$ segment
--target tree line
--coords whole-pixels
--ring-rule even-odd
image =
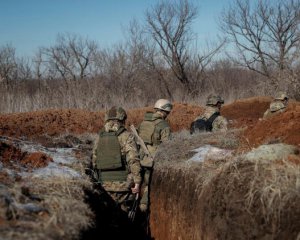
[[[214,92],[222,95],[228,101],[255,95],[270,95],[279,90],[287,91],[292,98],[300,99],[299,91],[300,87],[299,73],[300,30],[299,32],[300,1],[296,0],[279,1],[245,0],[233,0],[230,5],[223,9],[218,21],[222,36],[219,41],[199,47],[192,26],[199,15],[199,10],[194,0],[179,0],[173,1],[161,0],[146,11],[144,21],[132,20],[127,27],[125,40],[108,48],[101,48],[96,41],[88,39],[76,34],[64,33],[57,34],[56,43],[51,46],[38,48],[33,58],[20,58],[16,56],[16,49],[11,45],[0,46],[0,86],[1,98],[0,112],[8,112],[29,111],[44,108],[86,108],[92,110],[103,109],[119,103],[126,107],[138,107],[150,105],[158,98],[168,98],[175,101],[202,103],[208,94]]]

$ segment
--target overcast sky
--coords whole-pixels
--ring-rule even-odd
[[[19,56],[31,56],[40,47],[46,47],[54,44],[58,33],[74,33],[99,43],[100,47],[108,47],[118,42],[123,40],[123,27],[128,26],[130,21],[134,18],[143,21],[145,15],[145,11],[155,4],[158,0],[0,0],[0,47],[6,44],[12,44],[16,49]],[[199,43],[209,40],[214,40],[219,32],[216,21],[220,13],[225,6],[229,4],[230,0],[199,0],[199,15],[194,24],[194,30],[197,35]]]

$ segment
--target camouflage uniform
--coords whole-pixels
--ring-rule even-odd
[[[135,184],[141,184],[141,170],[140,161],[138,156],[138,152],[135,140],[133,134],[125,130],[117,137],[120,144],[121,150],[121,154],[126,160],[127,168],[128,170],[127,181],[102,181],[101,176],[101,172],[102,171],[98,170],[98,179],[101,183],[103,187],[114,200],[117,204],[121,206],[122,210],[128,212],[130,207],[130,203],[134,198],[131,189]],[[105,123],[104,130],[106,132],[114,132],[118,131],[123,124],[121,123],[110,120]],[[93,149],[92,161],[94,168],[96,168],[97,152],[99,137],[98,137],[95,142]]]
[[[171,130],[169,124],[165,119],[168,113],[171,111],[172,107],[171,103],[168,100],[162,99],[156,102],[155,107],[158,111],[154,113],[149,113],[149,112],[145,114],[145,118],[138,128],[139,135],[143,139],[146,146],[152,157],[154,158],[159,146],[161,143],[171,139]],[[153,163],[151,159],[145,154],[142,148],[140,148],[141,163],[143,171],[143,193],[142,198],[140,202],[140,207],[142,211],[148,210],[149,204],[149,187],[153,170]],[[143,137],[143,130],[145,130],[145,125],[143,124],[147,122],[157,122],[153,133],[151,137],[151,141],[146,141]],[[161,103],[166,104],[167,108],[161,107]],[[158,110],[166,111],[164,113]]]
[[[212,95],[208,97],[206,107],[204,112],[201,116],[197,117],[194,121],[196,121],[200,119],[208,120],[214,113],[219,113],[220,111],[220,107],[216,106],[219,104],[223,104],[225,102],[224,101],[220,96],[216,96]],[[226,131],[228,128],[228,120],[224,117],[220,115],[216,117],[212,124],[212,132],[219,131]]]
[[[283,112],[286,110],[288,99],[287,94],[283,92],[278,92],[273,101],[272,101],[268,110],[264,113],[263,118],[264,119],[266,119]]]
[[[226,118],[222,116],[219,116],[213,121],[212,126],[212,130],[213,132],[218,131],[224,131],[228,129],[228,122]],[[195,119],[194,121],[201,119],[208,120],[214,113],[219,112],[219,109],[216,107],[211,106],[207,106],[203,114]]]

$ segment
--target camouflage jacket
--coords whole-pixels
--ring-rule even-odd
[[[269,109],[264,113],[263,118],[266,119],[279,113],[281,113],[285,111],[286,110],[286,106],[283,102],[279,101],[273,101],[270,105]]]
[[[213,121],[212,126],[212,130],[213,132],[218,131],[226,131],[228,128],[228,121],[225,117],[221,116],[219,116]],[[201,119],[208,120],[215,112],[219,112],[219,110],[217,107],[207,106],[205,109],[204,113],[200,116],[195,119],[194,121]]]
[[[122,191],[128,190],[133,187],[134,183],[139,184],[141,183],[141,169],[140,160],[138,156],[138,152],[136,142],[133,134],[126,130],[125,129],[118,137],[119,142],[121,147],[121,155],[126,157],[127,164],[129,173],[128,172],[127,182],[103,182],[103,187],[108,191]],[[120,123],[114,123],[113,121],[109,121],[105,124],[104,128],[106,132],[112,131],[116,131],[121,127]],[[95,141],[92,154],[92,158],[93,166],[97,165],[96,164],[96,155],[99,137]]]

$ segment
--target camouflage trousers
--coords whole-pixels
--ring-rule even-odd
[[[135,198],[133,194],[130,192],[117,192],[107,191],[107,192],[114,201],[115,201],[116,205],[120,207],[121,209],[122,210],[127,213],[129,212],[133,204],[134,198]]]
[[[95,175],[94,177],[101,185],[105,191],[115,203],[117,207],[120,207],[120,209],[127,213],[128,213],[132,206],[134,201],[135,196],[134,195],[129,187],[127,182],[113,181],[102,181],[100,176],[100,172],[99,170],[95,170]]]
[[[150,195],[149,188],[151,180],[151,177],[153,169],[151,168],[144,168],[143,170],[143,174],[142,193],[142,197],[140,201],[140,204],[145,204],[149,209],[150,199]]]

